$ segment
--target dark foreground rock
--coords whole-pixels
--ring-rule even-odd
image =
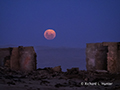
[[[120,90],[120,74],[110,74],[109,72],[103,71],[96,71],[94,72],[90,71],[80,70],[77,68],[67,69],[67,72],[62,72],[60,67],[50,68],[51,67],[40,69],[40,68],[35,71],[27,72],[15,71],[8,68],[2,67],[0,67],[0,86],[1,90]]]

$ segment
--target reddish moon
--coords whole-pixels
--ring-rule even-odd
[[[48,29],[44,32],[44,36],[47,40],[51,40],[55,38],[56,36],[56,32],[55,31],[51,29]]]

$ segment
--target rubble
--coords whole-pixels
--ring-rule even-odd
[[[54,90],[56,87],[59,90],[63,90],[62,87],[64,90],[68,90],[68,89],[64,89],[66,88],[70,88],[69,89],[70,90],[74,89],[72,88],[77,88],[78,90],[82,88],[92,88],[89,90],[94,90],[94,88],[99,88],[99,90],[105,90],[105,88],[109,90],[109,88],[119,88],[119,87],[115,85],[120,85],[120,74],[112,74],[108,72],[101,72],[80,70],[77,68],[72,68],[67,70],[69,71],[65,72],[57,72],[52,70],[52,68],[46,67],[48,68],[39,69],[29,72],[25,72],[13,70],[9,69],[11,68],[4,67],[0,67],[0,85],[3,84],[10,86],[14,85],[15,86],[23,84],[23,88],[30,88],[31,85],[38,84],[38,86],[34,86],[37,88],[35,90],[38,88],[41,90],[42,87],[50,88],[50,87]],[[106,85],[110,83],[112,85]],[[97,85],[92,85],[95,83]],[[98,83],[100,84],[98,87]],[[48,90],[50,89],[46,89],[44,90]],[[71,77],[73,78],[68,78]],[[53,76],[54,74],[54,78]],[[60,78],[61,76],[61,80]]]

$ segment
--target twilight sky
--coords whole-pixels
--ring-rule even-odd
[[[62,47],[85,47],[87,42],[88,43],[105,42],[119,42],[120,40],[120,0],[0,0],[0,45],[17,45],[17,46],[21,45],[26,46],[43,46]],[[52,40],[46,40],[43,35],[44,35],[44,31],[47,29],[54,29],[56,32],[56,38]]]

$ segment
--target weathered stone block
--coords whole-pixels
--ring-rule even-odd
[[[87,70],[94,70],[95,68],[95,59],[96,47],[94,43],[89,43],[91,44],[87,44],[86,49],[86,66]]]
[[[10,60],[10,68],[14,70],[19,70],[20,69],[20,65],[19,58],[18,48],[13,48]]]
[[[8,60],[10,60],[10,57],[12,48],[0,48],[0,66],[4,66],[6,62],[6,61],[9,62]]]
[[[86,52],[86,66],[87,70],[93,70],[91,71],[96,70],[104,70],[105,68],[105,71],[107,67],[106,66],[106,62],[107,64],[106,60],[107,56],[106,58],[107,54],[106,55],[107,51],[107,47],[103,46],[102,43],[89,43],[88,45],[87,43]]]
[[[18,47],[19,53],[19,58],[20,66],[20,70],[25,71],[35,70],[36,68],[36,54],[33,47]]]
[[[118,43],[118,52],[117,57],[118,55],[117,66],[117,71],[120,72],[120,43]]]
[[[107,54],[108,50],[107,46],[105,46],[101,45],[97,47],[97,50],[95,56],[95,69],[98,70],[107,70]]]

